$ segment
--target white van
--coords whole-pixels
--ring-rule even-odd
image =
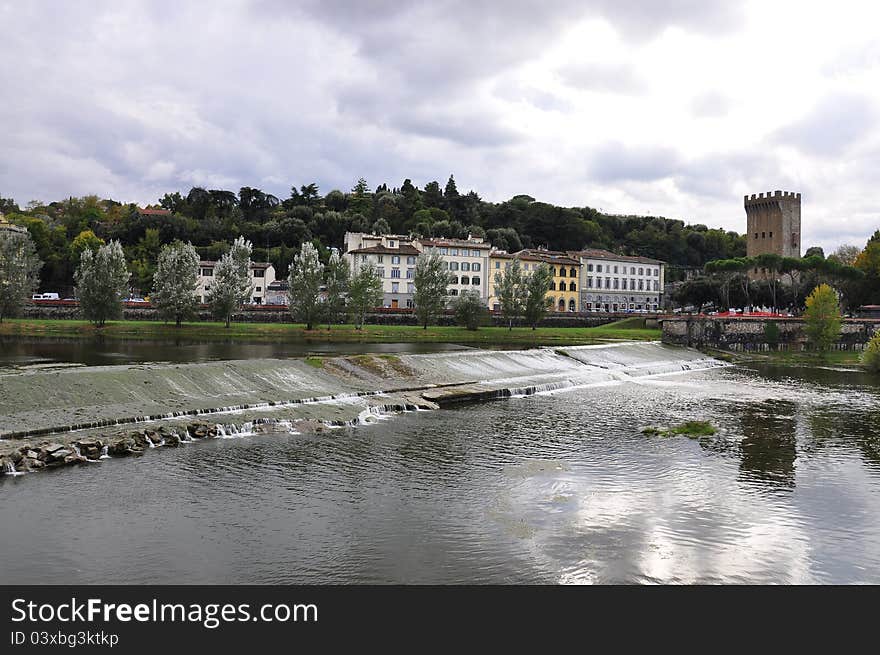
[[[32,294],[32,300],[59,300],[59,293],[44,293],[42,294]]]

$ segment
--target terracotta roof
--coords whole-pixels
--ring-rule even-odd
[[[402,244],[398,247],[392,248],[382,245],[371,246],[348,251],[348,254],[380,254],[403,255],[419,255],[421,251],[409,244]]]
[[[440,247],[460,247],[476,249],[490,249],[491,245],[484,242],[477,242],[461,239],[449,239],[442,238],[438,239],[428,239],[420,240],[420,242],[423,246]]]
[[[534,249],[527,249],[515,254],[520,258],[527,257],[553,264],[560,264],[574,266],[579,266],[581,262],[577,259],[572,257],[566,253],[558,251],[546,251]]]
[[[273,266],[273,264],[268,262],[251,262],[251,269],[266,269]],[[199,267],[213,267],[217,265],[217,261],[203,260],[199,262]]]
[[[171,211],[164,209],[160,209],[147,208],[143,209],[138,209],[138,213],[142,215],[152,215],[169,216],[173,213]]]
[[[663,261],[646,257],[621,255],[598,249],[586,249],[578,251],[568,251],[568,255],[572,257],[580,257],[587,258],[640,263],[651,264],[666,264]]]

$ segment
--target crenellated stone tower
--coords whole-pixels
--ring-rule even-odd
[[[743,199],[747,218],[747,257],[753,257],[766,253],[774,253],[784,257],[801,258],[801,193],[778,191],[748,195]]]

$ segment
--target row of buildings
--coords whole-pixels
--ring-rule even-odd
[[[354,273],[363,263],[373,263],[383,283],[383,306],[391,308],[413,308],[415,263],[419,254],[428,251],[438,253],[451,275],[450,296],[456,296],[467,290],[477,291],[489,309],[500,310],[500,303],[495,290],[495,275],[501,272],[515,260],[519,261],[524,274],[529,274],[542,264],[548,265],[553,273],[553,282],[548,295],[556,312],[609,311],[656,311],[661,307],[664,282],[664,262],[649,258],[618,255],[604,250],[552,251],[541,249],[529,249],[511,253],[495,249],[478,236],[465,239],[422,239],[399,235],[378,235],[348,232],[344,240],[344,253]]]
[[[414,303],[416,259],[422,253],[428,251],[439,255],[450,274],[449,296],[454,297],[466,291],[476,291],[489,309],[501,310],[495,287],[495,277],[517,259],[524,274],[529,275],[542,264],[548,265],[553,273],[553,281],[548,295],[556,312],[620,311],[656,311],[661,307],[664,282],[664,263],[654,259],[617,255],[604,250],[556,251],[529,249],[511,253],[495,249],[481,238],[455,239],[420,239],[399,235],[375,235],[363,233],[346,233],[343,253],[354,274],[364,262],[374,265],[383,287],[383,306],[389,308],[412,308]],[[255,261],[251,266],[252,304],[288,305],[287,281],[276,279],[273,264]],[[216,262],[201,261],[197,296],[204,303],[213,282]]]

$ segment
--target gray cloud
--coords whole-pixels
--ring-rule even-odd
[[[673,176],[679,168],[681,160],[680,156],[673,148],[652,146],[628,146],[616,142],[605,144],[593,151],[590,158],[589,171],[592,179],[602,183],[610,183],[624,181],[636,181],[645,182],[658,180]]]
[[[839,155],[873,129],[877,123],[877,110],[873,102],[867,97],[851,95],[840,95],[823,98],[807,116],[777,131],[775,138],[778,142],[790,145],[808,154],[825,157]]]
[[[598,91],[607,91],[624,94],[634,95],[646,89],[646,83],[629,65],[607,62],[593,63],[571,62],[557,72],[564,82],[581,90]]]
[[[697,96],[692,100],[691,107],[693,114],[698,117],[720,117],[727,114],[732,105],[732,101],[730,97],[717,91],[708,91]]]

